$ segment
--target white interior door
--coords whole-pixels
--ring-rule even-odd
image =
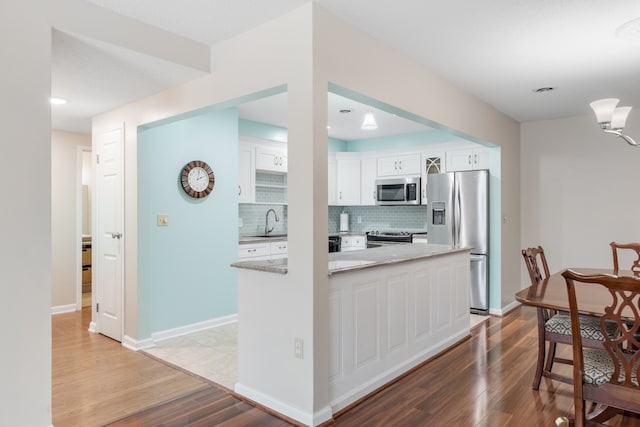
[[[122,341],[123,321],[122,315],[123,301],[123,206],[122,152],[123,148],[123,128],[96,135],[97,155],[96,159],[97,179],[97,212],[96,237],[97,249],[95,278],[96,285],[97,332],[119,341]]]

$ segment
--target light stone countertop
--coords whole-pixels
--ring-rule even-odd
[[[286,234],[274,234],[268,237],[262,236],[243,236],[239,237],[239,244],[251,244],[268,242],[277,241],[286,241],[288,237]],[[338,233],[329,233],[329,236],[365,236],[367,232],[340,232]]]
[[[471,250],[469,247],[456,247],[448,245],[440,245],[416,243],[418,244],[408,244],[386,245],[375,248],[344,252],[329,253],[329,262],[328,275],[392,264]],[[232,263],[232,267],[283,274],[287,274],[288,270],[287,258],[273,260],[253,261],[249,260]]]
[[[243,236],[239,237],[239,244],[250,244],[270,242],[286,241],[288,237],[286,234],[274,234],[268,237],[262,236]]]

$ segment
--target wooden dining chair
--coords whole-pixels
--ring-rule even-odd
[[[552,371],[554,363],[558,363],[571,365],[573,360],[556,356],[557,343],[569,345],[572,343],[571,321],[568,313],[544,308],[537,308],[538,346],[538,355],[532,388],[538,391],[542,376],[572,385],[572,378]],[[544,251],[541,246],[521,250],[529,274],[532,286],[543,286],[544,282],[550,275]],[[601,333],[597,318],[586,316],[580,316],[580,330],[584,342],[591,347],[601,348],[604,338]],[[615,333],[615,326],[610,324],[610,333]]]
[[[598,404],[599,412],[589,414],[589,419],[599,423],[605,421],[623,410],[640,413],[640,389],[638,379],[640,375],[640,343],[637,333],[640,328],[640,278],[629,276],[601,275],[582,275],[571,270],[567,270],[562,273],[566,282],[569,300],[570,316],[573,322],[572,332],[574,337],[573,346],[573,355],[574,419],[570,421],[570,425],[580,427],[588,425],[585,400]],[[612,297],[602,301],[604,315],[599,320],[601,333],[605,337],[602,349],[585,348],[578,326],[580,307],[576,297],[576,289],[583,290],[596,286],[605,288]],[[610,335],[607,330],[608,324],[614,324],[618,327],[616,335]]]
[[[630,250],[635,251],[636,258],[631,265],[630,269],[636,276],[640,276],[640,243],[628,243],[624,244],[613,242],[611,242],[610,245],[612,249],[613,257],[614,270],[613,274],[617,275],[619,270],[619,265],[618,250]]]

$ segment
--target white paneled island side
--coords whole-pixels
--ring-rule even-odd
[[[470,248],[459,248],[443,245],[420,244],[385,245],[378,248],[329,254],[328,279],[329,318],[328,375],[330,411],[334,414],[469,336],[470,323],[469,300],[470,274]],[[305,412],[303,408],[293,408],[278,398],[278,389],[260,383],[261,370],[270,368],[269,358],[289,357],[294,370],[296,363],[314,363],[293,354],[294,335],[287,338],[288,323],[296,321],[286,317],[286,307],[274,307],[267,304],[271,291],[278,288],[288,268],[286,258],[266,261],[244,261],[231,264],[238,269],[239,309],[239,358],[237,392],[288,416],[296,415],[296,411]],[[276,333],[268,325],[283,325]],[[274,346],[283,346],[282,351],[274,350]]]

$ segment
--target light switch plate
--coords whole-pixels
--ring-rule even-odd
[[[160,227],[165,227],[169,225],[169,218],[167,214],[157,214],[157,226]]]

